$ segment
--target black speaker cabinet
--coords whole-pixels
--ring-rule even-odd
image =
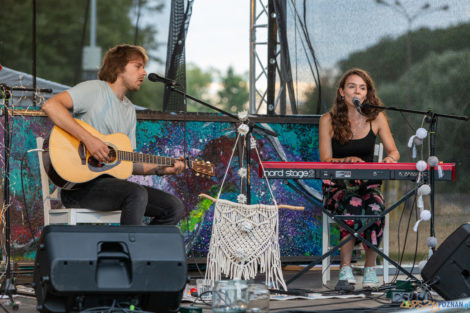
[[[434,290],[446,300],[460,299],[470,297],[470,223],[462,225],[450,235],[446,239],[439,247],[423,268],[421,272],[422,278],[429,283]]]
[[[156,312],[177,312],[187,280],[187,269],[183,238],[179,229],[173,226],[79,226],[51,225],[45,227],[40,239],[35,262],[34,284],[38,305],[37,309],[41,312],[77,312],[97,307],[111,307],[128,309],[133,306],[142,310]]]

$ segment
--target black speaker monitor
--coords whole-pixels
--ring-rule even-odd
[[[422,278],[431,285],[434,290],[446,300],[450,300],[466,298],[470,297],[470,222],[461,226],[445,239],[425,265],[421,272]]]
[[[45,227],[40,239],[35,263],[34,280],[39,312],[76,312],[100,306],[129,308],[131,306],[147,311],[158,312],[177,312],[187,280],[187,269],[183,238],[179,229],[173,226],[80,226],[50,225]]]

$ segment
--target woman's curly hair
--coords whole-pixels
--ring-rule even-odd
[[[383,106],[382,101],[375,95],[375,86],[369,74],[363,70],[356,67],[345,72],[339,82],[335,100],[332,109],[330,110],[332,119],[332,125],[334,133],[333,138],[340,143],[343,144],[347,143],[353,136],[350,123],[348,117],[348,110],[347,105],[340,93],[340,89],[344,90],[346,79],[352,75],[357,75],[363,79],[367,86],[367,93],[366,98],[364,101],[371,105]],[[380,110],[375,108],[365,107],[362,112],[367,116],[367,122],[374,120],[377,116]]]

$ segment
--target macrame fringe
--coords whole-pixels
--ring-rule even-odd
[[[275,205],[258,204],[254,205],[242,204],[220,199],[221,193],[240,137],[245,135],[240,132],[240,125],[238,135],[232,149],[232,153],[225,172],[215,205],[211,239],[207,261],[205,277],[214,283],[225,275],[233,279],[254,279],[259,269],[260,273],[265,273],[266,279],[266,285],[272,288],[279,289],[280,285],[287,292],[287,287],[283,278],[280,257],[280,249],[278,240],[279,234],[279,228],[278,207],[268,180],[265,174],[266,183]],[[254,146],[259,160],[261,160],[258,149]]]
[[[255,279],[259,267],[259,273],[265,273],[266,285],[276,289],[282,288],[288,290],[283,278],[280,257],[280,249],[278,239],[279,230],[278,211],[277,206],[260,204],[252,205],[246,205],[220,199],[216,201],[212,232],[206,270],[206,278],[213,281],[220,280],[224,275],[233,279]],[[252,229],[245,229],[243,223],[252,224]]]

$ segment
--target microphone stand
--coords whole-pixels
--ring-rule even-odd
[[[11,233],[10,210],[10,180],[9,176],[10,170],[10,137],[9,114],[9,103],[12,95],[12,91],[28,91],[52,93],[52,89],[37,89],[18,87],[10,87],[5,84],[0,84],[0,98],[4,98],[4,105],[3,109],[4,119],[4,171],[3,200],[3,205],[5,209],[5,252],[7,260],[6,259],[5,279],[1,286],[2,294],[7,295],[11,303],[13,309],[17,310],[19,306],[17,302],[14,301],[12,294],[17,292],[12,276],[11,261]]]
[[[434,112],[430,109],[426,111],[422,111],[406,109],[394,107],[389,106],[389,107],[366,104],[363,104],[364,108],[374,108],[382,110],[386,110],[418,114],[426,116],[426,122],[430,124],[429,129],[430,153],[433,157],[435,155],[436,147],[436,141],[437,123],[439,117],[453,119],[457,120],[468,121],[469,117],[460,115],[453,115],[437,113]],[[430,236],[435,238],[434,216],[435,182],[435,173],[434,166],[431,166],[429,172],[429,181],[431,189],[430,198],[430,210],[431,214],[430,225]],[[435,247],[432,247],[433,251],[435,250]]]
[[[6,260],[5,279],[1,286],[2,294],[7,295],[14,309],[18,309],[18,305],[14,300],[12,294],[16,293],[16,288],[12,279],[11,270],[11,249],[10,236],[11,232],[10,215],[10,203],[9,199],[10,195],[9,188],[10,190],[9,182],[9,169],[10,147],[9,114],[9,103],[11,96],[11,89],[6,85],[2,84],[0,93],[0,97],[4,99],[4,105],[3,109],[4,119],[4,176],[3,195],[4,199],[3,204],[5,211],[5,248]]]
[[[53,91],[52,89],[48,88],[38,89],[22,87],[10,87],[7,85],[2,83],[1,85],[0,83],[0,89],[3,91],[24,91],[37,92],[48,93],[52,93]]]
[[[244,122],[249,126],[249,130],[245,137],[246,143],[245,145],[246,147],[245,155],[247,163],[246,191],[247,204],[251,204],[250,169],[250,143],[249,136],[254,128],[260,131],[266,135],[270,135],[276,137],[279,135],[276,132],[262,127],[251,121],[248,119]],[[164,82],[169,89],[181,95],[186,99],[190,99],[205,106],[210,108],[231,118],[236,122],[240,122],[238,116],[216,107],[192,96],[187,94],[187,93],[176,88],[175,84]]]

